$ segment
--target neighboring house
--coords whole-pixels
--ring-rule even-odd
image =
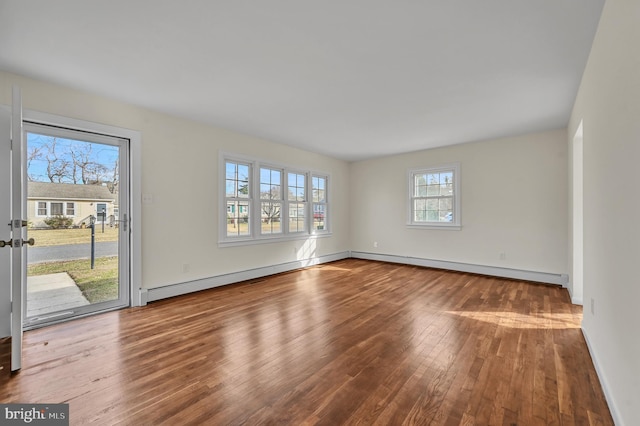
[[[105,212],[106,223],[112,223],[117,214],[116,205],[116,195],[112,194],[106,186],[61,183],[29,182],[27,196],[28,203],[27,208],[27,217],[31,227],[39,228],[48,226],[43,222],[47,217],[58,216],[63,216],[71,218],[74,226],[82,226],[83,223],[88,226],[90,216],[96,216],[98,222],[102,222],[102,216],[97,213]]]

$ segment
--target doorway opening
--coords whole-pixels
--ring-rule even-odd
[[[77,317],[129,306],[131,293],[129,280],[130,250],[128,179],[129,139],[34,123],[25,122],[26,162],[27,235],[37,243],[28,250],[24,316],[24,329],[37,327]]]

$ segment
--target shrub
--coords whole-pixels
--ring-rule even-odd
[[[74,219],[67,217],[58,215],[50,217],[44,219],[44,223],[48,226],[54,229],[69,228],[72,224]]]

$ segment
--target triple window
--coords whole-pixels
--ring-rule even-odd
[[[256,161],[249,161],[224,158],[224,222],[222,243],[228,242],[280,238],[293,238],[304,235],[328,233],[328,201],[327,196],[328,176],[307,171],[294,170],[284,167],[262,164]]]
[[[38,201],[36,204],[36,215],[44,217],[47,216],[75,216],[76,207],[75,202],[55,202]]]

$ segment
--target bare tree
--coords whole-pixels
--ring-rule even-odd
[[[67,183],[91,185],[106,185],[112,193],[117,190],[119,178],[119,164],[117,158],[108,160],[95,151],[97,144],[66,140],[43,135],[38,144],[30,145],[27,157],[27,170],[30,181],[42,180],[45,174],[47,180],[53,183]],[[113,158],[113,150],[103,148],[109,152],[107,158]],[[36,164],[42,161],[43,167],[31,167],[32,163]],[[41,176],[34,170],[40,170]],[[105,160],[100,161],[101,157]]]
[[[57,138],[53,137],[51,143],[47,145],[47,152],[45,156],[47,163],[46,171],[48,179],[53,183],[61,183],[69,176],[71,163],[68,159],[64,158],[63,153],[59,153],[57,147]]]
[[[43,154],[43,146],[34,146],[36,147],[31,146],[28,150],[27,157],[27,171],[32,170],[31,165],[33,161],[37,161],[41,159]],[[33,175],[33,174],[28,172],[28,180],[33,181],[37,180],[37,176]]]
[[[265,223],[269,224],[276,220],[280,220],[281,216],[281,197],[280,195],[281,189],[279,185],[275,185],[270,187],[268,191],[261,192],[261,197],[262,201],[261,204],[262,216],[264,217]],[[270,202],[266,200],[273,200]]]

